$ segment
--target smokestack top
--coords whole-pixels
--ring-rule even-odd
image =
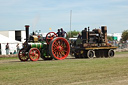
[[[31,27],[29,25],[25,25],[25,27]]]

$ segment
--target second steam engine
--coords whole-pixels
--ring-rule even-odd
[[[97,57],[113,57],[114,55],[115,54],[113,49],[114,49],[118,48],[113,46],[109,43],[108,44],[107,35],[107,26],[101,26],[101,29],[92,29],[94,30],[90,31],[89,27],[84,29],[85,30],[82,30],[81,34],[83,35],[75,41],[71,43],[71,54],[75,54],[73,55],[77,58],[93,58],[94,56]]]

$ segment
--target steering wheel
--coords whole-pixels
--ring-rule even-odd
[[[57,35],[55,32],[49,32],[46,36],[46,43],[49,44],[52,39],[58,36]]]

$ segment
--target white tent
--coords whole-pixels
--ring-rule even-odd
[[[0,39],[1,47],[1,51],[2,55],[5,55],[6,53],[5,47],[8,42],[9,44],[9,52],[12,53],[15,51],[13,50],[17,50],[16,45],[19,43],[20,48],[22,48],[22,43],[20,42],[9,38],[0,34]]]

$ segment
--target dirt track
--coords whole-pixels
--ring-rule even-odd
[[[0,63],[4,63],[15,62],[19,62],[21,61],[17,58],[18,59],[12,59],[0,60]],[[115,54],[114,58],[117,57],[128,57],[128,53],[123,53],[125,54]],[[74,59],[74,57],[70,56],[68,56],[67,59]],[[40,57],[39,61],[43,61]],[[15,54],[15,56],[16,56],[16,55]],[[12,57],[12,56],[11,55],[11,57]]]
[[[115,54],[114,58],[115,57],[128,57],[128,53],[124,53],[126,54]]]

